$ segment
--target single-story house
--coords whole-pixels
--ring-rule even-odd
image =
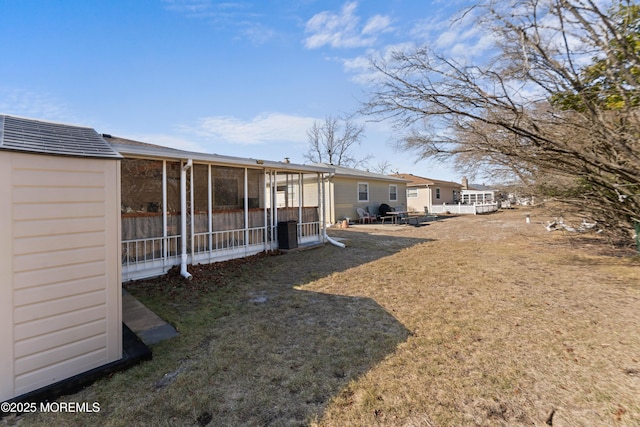
[[[407,206],[406,187],[407,181],[400,177],[381,174],[340,166],[319,163],[314,166],[333,169],[333,173],[325,177],[324,193],[325,197],[325,220],[329,225],[348,218],[353,221],[357,222],[359,218],[357,209],[361,208],[372,214],[376,215],[381,204],[386,204],[398,210],[406,210]]]
[[[208,263],[252,255],[267,250],[277,249],[281,246],[278,224],[294,222],[296,226],[288,233],[297,235],[296,245],[318,244],[324,242],[324,230],[322,197],[318,197],[323,188],[322,181],[333,170],[323,167],[184,151],[105,135],[104,139],[123,157],[121,171],[122,267],[123,281],[159,275],[180,264],[182,271],[189,264]]]
[[[393,175],[407,181],[406,188],[406,193],[408,210],[422,212],[426,209],[430,212],[433,212],[433,207],[437,205],[459,203],[462,185],[458,183],[422,177],[411,174],[402,173]]]
[[[331,168],[190,152],[101,135],[89,128],[0,115],[0,194],[3,200],[0,209],[0,299],[0,401],[13,399],[122,359],[122,281],[164,274],[173,266],[179,266],[183,276],[190,277],[188,265],[241,257],[277,248],[286,240],[287,246],[324,243],[323,180],[332,172]],[[310,204],[307,191],[315,194],[315,201]]]

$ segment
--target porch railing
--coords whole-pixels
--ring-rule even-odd
[[[136,273],[149,271],[151,275],[158,272],[166,272],[171,266],[179,264],[180,260],[180,255],[181,235],[174,236],[140,239],[126,240],[122,242],[122,263],[123,277],[131,279],[146,277],[149,275],[145,274],[138,274]]]
[[[262,251],[277,248],[275,225],[269,225],[247,228],[237,228],[219,231],[194,233],[187,247],[189,257],[188,262],[193,264],[213,262],[256,254]],[[131,280],[155,276],[165,273],[174,265],[179,265],[181,261],[181,236],[175,236],[131,239],[122,240],[122,270],[123,280]],[[321,241],[321,226],[317,215],[311,215],[312,209],[305,208],[306,216],[315,217],[310,221],[297,223],[298,243],[307,244]],[[150,220],[156,221],[152,224],[157,227],[157,218],[146,218],[143,222],[133,229],[147,231],[151,229]],[[279,217],[288,217],[280,212]]]
[[[306,243],[310,242],[317,241],[320,234],[320,222],[314,222],[298,223],[298,238],[300,243]]]
[[[439,214],[444,214],[448,213],[455,214],[477,214],[488,213],[492,212],[497,211],[499,207],[497,201],[492,203],[478,204],[479,203],[469,204],[452,204],[432,205],[430,213]]]
[[[217,256],[232,253],[243,252],[250,247],[258,247],[263,251],[265,247],[266,237],[266,227],[256,227],[254,228],[197,233],[193,234],[193,248],[194,256],[206,254],[212,259],[216,258]]]

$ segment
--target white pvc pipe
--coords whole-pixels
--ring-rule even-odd
[[[333,239],[328,236],[325,231],[325,239],[330,243],[336,246],[343,248],[345,248],[345,244],[344,244]]]
[[[192,279],[192,275],[187,270],[188,255],[187,252],[187,211],[186,188],[186,173],[188,169],[192,167],[192,159],[188,159],[187,163],[181,169],[181,211],[181,265],[180,274],[187,279]]]

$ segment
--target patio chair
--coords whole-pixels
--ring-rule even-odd
[[[359,222],[362,223],[367,223],[371,224],[373,219],[371,215],[362,208],[357,208],[357,212],[359,217]]]
[[[372,220],[377,222],[379,218],[379,215],[377,213],[373,213],[371,212],[369,206],[368,208],[367,206],[366,211],[372,219]]]

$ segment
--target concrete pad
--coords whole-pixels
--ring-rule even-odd
[[[177,331],[170,325],[133,297],[130,293],[123,289],[122,300],[122,310],[123,322],[147,345],[155,344],[178,335]]]

